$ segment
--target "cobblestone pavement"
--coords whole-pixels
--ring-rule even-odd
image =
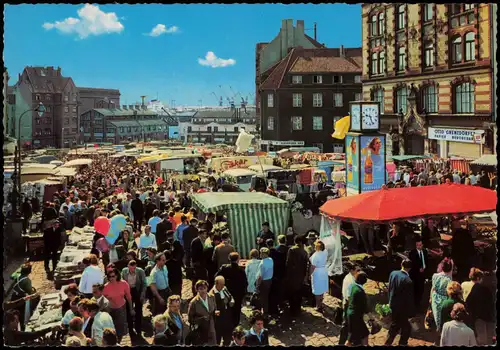
[[[268,325],[271,345],[288,346],[328,346],[337,345],[340,327],[333,323],[333,309],[340,300],[329,295],[325,295],[324,301],[326,309],[322,315],[311,307],[304,307],[301,316],[295,320],[291,320],[286,310],[279,318]],[[32,276],[33,285],[40,293],[52,293],[56,291],[53,282],[47,279],[44,269],[43,262],[34,262]],[[412,332],[412,337],[409,341],[409,346],[428,346],[433,344],[435,333],[422,330]],[[380,301],[386,303],[387,299],[379,290],[375,282],[369,281],[365,286],[369,301],[369,307],[373,310],[375,303]],[[121,346],[143,345],[152,343],[152,337],[131,340],[130,336],[125,336],[121,342]],[[378,334],[369,336],[369,345],[383,345],[387,336],[387,329],[382,329]],[[182,298],[188,300],[192,297],[190,280],[184,280]],[[245,305],[243,309],[242,326],[248,328],[248,317],[252,311]],[[423,317],[420,317],[418,323],[423,326]],[[187,312],[187,304],[183,304],[183,311]],[[395,339],[394,344],[398,344],[399,336]]]

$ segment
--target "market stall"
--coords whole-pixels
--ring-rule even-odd
[[[484,155],[478,159],[474,161],[471,162],[470,165],[471,170],[479,174],[481,170],[485,170],[487,173],[492,172],[496,172],[497,166],[497,155],[493,154],[489,155]]]
[[[324,216],[332,220],[361,224],[374,225],[394,222],[413,221],[424,218],[432,218],[448,216],[459,217],[471,216],[477,213],[489,213],[495,210],[497,203],[497,196],[495,191],[473,186],[450,184],[430,186],[388,189],[384,186],[381,190],[373,191],[354,196],[345,197],[328,201],[320,209]],[[390,272],[398,267],[402,259],[406,258],[405,254],[397,254],[392,258],[371,256],[364,259],[364,265],[370,267],[367,272],[370,278],[377,281],[386,282]],[[436,267],[441,258],[442,250],[438,249],[430,251]],[[452,240],[452,235],[441,235],[440,246],[445,246]],[[475,243],[479,249],[488,249],[485,245],[492,246],[491,242]],[[413,198],[412,203],[408,206],[408,198]]]
[[[67,162],[60,167],[73,167],[88,166],[92,164],[92,159],[88,158],[82,158],[78,159],[75,159]]]
[[[285,201],[264,193],[255,192],[251,193],[205,193],[192,195],[193,205],[198,208],[200,212],[207,213],[213,213],[222,212],[227,218],[228,224],[233,244],[238,252],[246,259],[251,249],[256,246],[255,241],[257,235],[261,230],[262,223],[266,221],[270,223],[270,228],[277,235],[286,233],[289,216],[289,203]]]

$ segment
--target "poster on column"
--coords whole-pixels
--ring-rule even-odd
[[[380,189],[385,183],[386,178],[385,159],[385,135],[378,135],[376,136],[361,136],[360,139],[361,159],[360,170],[361,192],[366,192]]]
[[[359,190],[360,186],[359,181],[359,137],[357,136],[347,135],[346,138],[346,182],[347,192],[350,194],[359,194]]]

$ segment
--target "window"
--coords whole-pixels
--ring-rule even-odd
[[[401,110],[403,114],[407,112],[407,98],[408,94],[407,87],[402,87],[396,91],[396,111],[394,112],[399,113]]]
[[[45,106],[45,112],[51,112],[51,106]]]
[[[68,94],[64,94],[64,100],[66,103],[69,99]]]
[[[371,72],[373,75],[378,74],[378,54],[375,52],[372,53],[371,66]]]
[[[428,42],[430,43],[426,43],[424,49],[424,67],[432,67],[434,64],[434,46],[432,42]]]
[[[124,133],[124,129],[125,131],[124,127],[120,127],[119,130],[120,133]]]
[[[268,103],[267,101],[268,107],[274,107],[274,95],[271,93],[270,93],[267,95],[268,99]]]
[[[377,15],[372,15],[371,20],[371,36],[377,36],[378,34],[378,30]]]
[[[49,94],[46,95],[46,100],[49,101],[51,101],[51,95]]]
[[[397,17],[396,30],[399,30],[404,28],[405,26],[405,5],[399,5],[397,8]]]
[[[406,69],[406,48],[404,47],[399,47],[398,50],[398,63],[397,67],[398,71],[402,71]]]
[[[76,102],[77,98],[77,95],[76,94],[72,94],[72,101],[75,102]]]
[[[333,83],[342,83],[343,81],[342,76],[340,75],[334,75],[333,78]]]
[[[302,84],[302,76],[298,75],[294,75],[293,77],[292,75],[292,83],[295,84]]]
[[[372,100],[379,103],[380,107],[379,108],[381,114],[384,110],[384,90],[381,88],[377,89],[372,92]]]
[[[35,97],[36,101],[40,101],[41,98],[40,95],[36,95]]]
[[[323,97],[322,93],[314,93],[313,96],[313,107],[322,107],[323,103],[322,102],[322,97]]]
[[[321,84],[322,82],[322,76],[320,75],[314,75],[313,78],[313,83],[317,84]]]
[[[457,37],[452,40],[452,62],[454,63],[458,63],[462,62],[462,39],[461,37]]]
[[[423,89],[423,107],[427,113],[437,113],[437,96],[436,87],[432,85],[428,86]]]
[[[76,113],[77,111],[77,107],[75,106],[72,107],[72,112]]]
[[[322,130],[323,130],[323,117],[321,116],[313,116],[313,130],[317,131]]]
[[[69,112],[69,106],[65,106],[64,109],[65,112]]]
[[[475,4],[465,4],[465,8],[464,6],[465,11],[473,10],[475,8]]]
[[[431,21],[433,18],[433,4],[425,4],[424,7],[424,14],[423,21],[426,22]]]
[[[292,118],[291,116],[292,126],[292,130],[296,131],[298,130],[302,130],[302,117],[298,116],[293,116]]]
[[[218,132],[218,127],[214,127],[214,132]]]
[[[274,130],[274,125],[275,121],[274,117],[270,116],[267,119],[267,129],[270,130]]]
[[[77,131],[77,128],[71,128],[71,132],[74,133],[78,132]]]
[[[343,94],[341,93],[334,93],[334,107],[342,107],[343,105]]]
[[[40,125],[41,123],[41,119],[39,118],[37,118],[35,119],[36,125]]]
[[[384,35],[385,33],[385,19],[384,14],[383,12],[379,14],[378,19],[378,31],[379,35]]]
[[[190,126],[187,127],[187,131],[188,133],[192,132],[192,127]]]
[[[234,127],[234,132],[239,132],[239,128],[238,127]]]
[[[470,83],[463,83],[456,86],[455,89],[455,113],[474,113],[474,86]]]
[[[362,93],[355,93],[354,97],[354,101],[362,101]]]
[[[360,75],[356,75],[354,78],[354,82],[357,83],[361,83],[361,77]]]
[[[64,125],[69,125],[69,118],[65,118],[64,121]]]
[[[379,53],[379,74],[384,74],[386,69],[385,53],[386,52],[382,51],[380,52]]]
[[[302,94],[300,93],[295,93],[292,95],[293,99],[293,107],[302,107]]]
[[[336,123],[341,119],[343,118],[339,116],[338,116],[333,118],[333,121],[334,127]]]
[[[465,35],[465,61],[467,62],[475,60],[475,34],[472,32],[470,32]]]

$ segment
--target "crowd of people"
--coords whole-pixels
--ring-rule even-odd
[[[248,252],[237,252],[227,231],[220,229],[219,223],[226,220],[216,212],[203,217],[192,205],[190,194],[218,190],[217,183],[205,188],[193,182],[184,182],[179,185],[171,178],[164,181],[147,165],[105,161],[96,157],[92,165],[82,169],[64,191],[55,193],[53,200],[44,204],[41,210],[45,249],[45,268],[49,278],[58,264],[57,252],[66,238],[66,230],[93,224],[101,216],[111,218],[122,213],[127,219],[127,225],[115,242],[111,245],[102,234],[95,232],[91,254],[82,261],[84,268],[80,282],[66,287],[67,300],[62,304],[63,319],[58,327],[38,332],[24,332],[27,316],[24,309],[25,302],[37,296],[31,285],[28,265],[21,271],[6,316],[5,331],[8,345],[17,345],[40,337],[50,331],[56,332],[67,346],[112,346],[120,343],[125,335],[140,337],[151,329],[155,345],[203,345],[246,346],[269,345],[269,333],[265,326],[270,321],[280,317],[288,307],[291,317],[299,317],[304,299],[319,311],[323,311],[323,295],[328,292],[332,282],[328,272],[326,246],[314,232],[289,236],[273,233],[268,222],[262,222],[262,232],[256,233],[255,248]],[[482,272],[475,268],[471,270],[470,281],[452,281],[453,268],[460,268],[460,276],[471,266],[450,258],[444,260],[432,278],[431,305],[426,318],[433,319],[442,345],[460,345],[491,344],[494,329],[493,302],[486,287],[481,284]],[[392,272],[389,281],[389,304],[392,311],[392,321],[386,345],[392,344],[397,333],[401,332],[400,345],[407,345],[411,330],[408,320],[419,311],[424,291],[424,275],[428,266],[426,249],[418,238],[408,260],[403,261],[401,271]],[[342,292],[343,323],[339,341],[341,345],[367,345],[369,331],[363,319],[368,307],[364,286],[368,276],[358,267],[351,265],[343,283]],[[460,174],[447,172],[413,174],[409,170],[393,185],[397,187],[461,181]],[[244,329],[241,321],[242,307],[248,304],[253,308],[249,329]],[[484,174],[478,178],[471,174],[463,177],[465,183],[484,185]],[[192,299],[183,298],[183,279],[191,280]],[[390,246],[396,247],[400,226],[394,225],[389,236]],[[151,325],[144,323],[145,305],[151,314]],[[33,212],[37,209],[27,201],[25,210]],[[250,257],[242,267],[241,254]],[[180,311],[187,304],[187,320]]]

